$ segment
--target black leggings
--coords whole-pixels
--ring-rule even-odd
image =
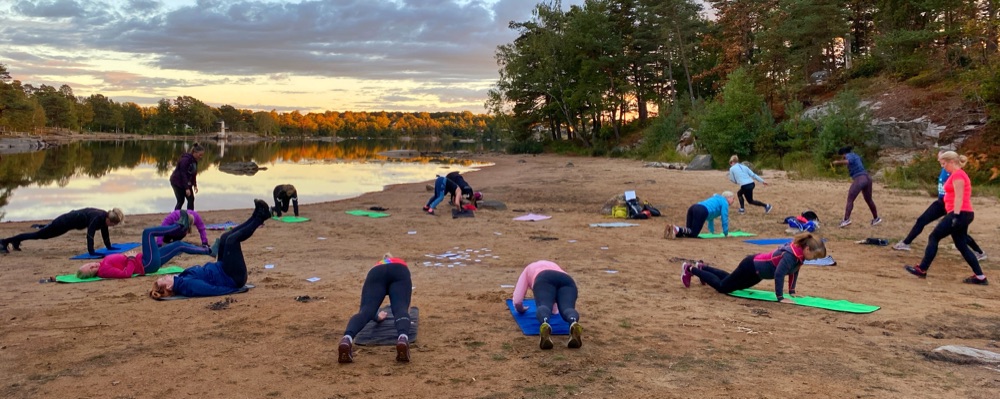
[[[909,233],[902,242],[909,246],[913,241],[923,230],[927,225],[943,216],[947,213],[943,199],[939,198],[931,203],[921,216],[917,220]],[[971,236],[967,236],[967,243],[970,248],[977,253],[983,253],[982,249],[974,240]]]
[[[234,282],[236,287],[243,287],[246,283],[248,275],[245,260],[242,252],[241,243],[251,237],[257,228],[263,224],[263,221],[252,215],[248,220],[221,235],[218,250],[217,260],[222,269]]]
[[[872,198],[873,184],[868,174],[863,174],[854,178],[848,194],[845,212],[844,220],[849,220],[853,209],[855,200],[859,194],[863,195],[865,201],[870,209],[873,219],[877,219],[878,217],[876,206]]]
[[[187,202],[187,210],[194,210],[194,192],[192,187],[191,195],[187,197],[186,191],[187,189],[171,185],[177,202],[176,202],[174,210],[180,210],[186,198]]]
[[[24,233],[17,235],[5,240],[7,242],[17,246],[23,241],[28,240],[33,240],[50,239],[64,234],[73,229],[70,219],[73,215],[69,214],[65,214],[57,217],[44,227],[36,232]]]
[[[575,282],[567,273],[551,270],[546,270],[539,273],[535,278],[532,288],[536,306],[536,317],[540,323],[546,322],[552,315],[553,306],[558,305],[561,318],[569,324],[579,320],[579,315],[575,308],[578,292]]]
[[[682,229],[677,234],[678,237],[686,237],[697,238],[705,224],[708,217],[708,209],[703,205],[699,204],[695,204],[688,209],[686,221],[686,230]]]
[[[938,224],[930,234],[924,256],[919,266],[926,272],[936,256],[938,245],[940,240],[950,235],[962,256],[977,276],[983,275],[981,267],[974,253],[969,247],[967,243],[968,233],[968,228],[974,219],[974,212],[962,212],[957,216],[949,212]]]
[[[758,201],[753,200],[753,191],[755,187],[755,183],[752,182],[741,186],[737,194],[739,201],[741,210],[744,208],[744,196],[749,204],[758,206],[762,207],[766,207],[765,203]]]
[[[346,327],[345,334],[353,338],[369,321],[376,320],[380,306],[385,297],[389,297],[390,305],[394,318],[394,325],[399,335],[408,334],[411,322],[408,314],[412,292],[412,283],[408,267],[397,263],[377,265],[370,269],[363,285],[359,311],[351,317]]]
[[[702,269],[694,268],[690,269],[692,274],[698,277],[703,282],[714,288],[721,293],[727,294],[737,290],[749,288],[757,284],[762,280],[757,273],[754,265],[753,254],[744,258],[733,272],[731,273],[705,265]]]

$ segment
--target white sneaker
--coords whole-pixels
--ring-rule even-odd
[[[771,204],[767,204],[765,207],[765,214],[768,214],[772,209],[773,208]]]
[[[976,256],[977,260],[982,261],[987,259],[987,254],[986,256],[985,252],[978,252],[980,253],[976,253]]]
[[[840,228],[843,228],[851,224],[853,222],[849,219],[845,219],[847,220],[843,220],[839,225]]]
[[[895,244],[895,245],[891,248],[895,250],[906,251],[911,251],[911,250],[910,246],[901,241]]]
[[[883,220],[880,218],[876,218],[872,220],[871,225],[874,226],[878,225],[878,224],[882,223]]]

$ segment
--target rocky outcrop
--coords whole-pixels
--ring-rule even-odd
[[[691,170],[712,170],[712,159],[711,155],[696,155],[692,161],[688,164],[686,169]]]
[[[0,153],[8,154],[32,152],[42,150],[53,146],[41,140],[33,138],[0,138]]]
[[[235,175],[252,176],[261,170],[267,170],[267,167],[262,168],[253,162],[233,162],[219,165],[219,170],[223,172]]]

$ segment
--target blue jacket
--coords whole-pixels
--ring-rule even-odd
[[[723,234],[728,236],[729,231],[728,208],[729,204],[725,197],[719,194],[715,194],[711,197],[698,203],[699,204],[704,206],[708,211],[708,216],[706,220],[708,229],[710,233],[715,234],[714,219],[721,216],[721,224]]]
[[[211,262],[201,266],[189,268],[174,278],[173,290],[177,295],[191,297],[217,296],[229,294],[237,291],[240,287],[235,287],[235,283],[228,275],[224,273],[219,262]]]
[[[764,184],[764,180],[757,175],[747,166],[741,163],[736,163],[729,169],[729,177],[730,181],[741,186],[752,183],[756,180]]]

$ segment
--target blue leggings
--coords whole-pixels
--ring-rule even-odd
[[[350,318],[344,334],[353,337],[370,321],[376,319],[381,304],[385,297],[389,297],[390,305],[394,318],[394,325],[399,335],[408,334],[410,327],[409,309],[412,292],[412,284],[408,267],[397,263],[375,265],[368,273],[362,288],[360,308],[358,312]]]
[[[578,294],[578,290],[574,280],[566,273],[553,270],[545,270],[537,275],[532,286],[533,293],[536,305],[536,317],[540,323],[546,322],[552,315],[552,309],[554,305],[558,305],[561,318],[568,323],[579,321],[579,315],[575,308],[575,304]]]
[[[150,227],[143,230],[142,237],[142,262],[145,273],[154,273],[164,264],[180,253],[206,255],[210,253],[210,249],[181,241],[177,241],[166,244],[160,247],[156,244],[156,238],[177,232],[175,230],[183,229],[183,226],[174,225]]]
[[[696,268],[690,268],[691,273],[699,278],[704,283],[714,288],[721,293],[727,294],[737,290],[749,288],[757,284],[762,280],[757,273],[754,265],[753,254],[744,258],[734,271],[730,273],[707,265],[700,269]]]
[[[445,196],[446,183],[447,181],[446,177],[438,176],[435,181],[434,193],[427,203],[427,207],[433,209],[441,203]]]

